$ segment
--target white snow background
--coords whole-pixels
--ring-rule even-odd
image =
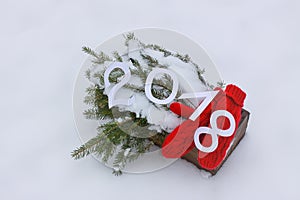
[[[296,0],[253,0],[241,1],[237,0],[219,1],[188,0],[112,1],[88,0],[84,1],[56,0],[18,0],[0,0],[0,89],[1,93],[0,108],[0,199],[104,199],[198,199],[212,200],[227,199],[300,199],[299,187],[300,183],[300,132],[298,127],[300,68],[300,2]],[[183,160],[179,160],[167,168],[153,173],[143,174],[125,174],[119,178],[112,175],[110,169],[101,164],[91,157],[77,161],[72,160],[70,153],[73,149],[81,144],[77,135],[73,119],[72,102],[73,85],[80,67],[86,56],[81,50],[82,46],[95,47],[112,36],[122,32],[143,27],[159,27],[179,31],[203,46],[215,62],[223,79],[228,83],[236,83],[248,93],[244,107],[251,112],[250,121],[246,136],[216,176],[206,179],[197,168]]]

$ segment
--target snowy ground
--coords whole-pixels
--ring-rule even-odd
[[[142,1],[96,1],[45,0],[35,1],[31,0],[15,1],[1,0],[0,5],[0,53],[1,57],[0,76],[0,89],[1,93],[0,108],[0,152],[1,156],[0,173],[0,199],[82,199],[86,198],[103,199],[154,199],[224,199],[300,199],[300,192],[298,188],[300,183],[300,152],[298,122],[298,96],[300,53],[300,4],[298,0],[241,1],[237,0],[221,1],[167,1],[155,0],[139,3]],[[137,28],[152,26],[176,30],[192,38],[205,47],[215,62],[224,80],[241,86],[249,94],[244,106],[252,113],[247,135],[217,175],[209,179],[203,178],[199,170],[183,160],[179,160],[169,167],[154,173],[138,175],[126,174],[120,177],[114,177],[110,170],[91,158],[75,161],[70,158],[70,150],[80,145],[73,120],[72,101],[73,84],[81,64],[86,57],[80,50],[83,45],[95,47],[106,39],[121,32]]]

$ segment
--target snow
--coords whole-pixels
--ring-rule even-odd
[[[144,94],[141,94],[125,88],[121,88],[123,89],[120,89],[116,96],[116,98],[125,98],[125,99],[129,98],[134,95],[135,103],[129,106],[124,106],[120,105],[118,106],[120,111],[129,111],[135,113],[137,118],[146,118],[149,124],[152,124],[151,129],[160,132],[164,130],[169,132],[175,128],[179,125],[181,120],[175,115],[171,115],[170,111],[167,111],[162,108],[158,108],[153,105],[147,98]]]
[[[245,200],[266,199],[279,200],[284,199],[299,200],[300,160],[300,135],[298,129],[299,120],[298,107],[299,103],[300,45],[300,0],[260,0],[200,1],[163,1],[159,0],[145,1],[106,1],[92,0],[88,1],[22,0],[2,1],[0,2],[1,46],[0,88],[1,93],[0,108],[0,150],[1,154],[0,177],[0,189],[1,199],[20,200],[42,199],[47,200],[80,200],[88,198],[95,199],[140,199],[149,200],[155,199],[190,200],[232,200],[241,199]],[[206,179],[201,177],[201,172],[192,164],[179,160],[167,168],[152,173],[136,174],[127,174],[117,177],[111,174],[112,169],[106,167],[91,157],[76,161],[70,158],[70,152],[82,144],[78,137],[73,119],[72,98],[74,82],[82,63],[87,57],[81,50],[82,46],[95,47],[112,36],[134,28],[153,26],[180,31],[205,47],[215,62],[225,82],[238,84],[248,93],[244,107],[251,112],[250,121],[246,135],[216,176]]]
[[[127,148],[124,152],[124,156],[126,157],[129,153],[131,149],[129,148]]]

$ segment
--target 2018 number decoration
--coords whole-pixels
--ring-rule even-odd
[[[211,128],[207,127],[199,127],[195,132],[194,136],[194,140],[196,147],[200,150],[204,152],[213,152],[217,148],[218,144],[218,136],[229,137],[234,133],[235,125],[235,121],[233,115],[229,112],[225,110],[218,110],[213,112],[210,119]],[[166,69],[158,68],[154,68],[148,75],[145,85],[145,94],[149,100],[155,103],[160,104],[168,104],[174,100],[178,91],[179,85],[178,79],[176,75],[173,71]],[[110,73],[115,69],[119,68],[124,72],[124,76],[120,82],[114,85],[109,91],[107,95],[108,99],[109,108],[118,105],[132,105],[135,101],[134,95],[128,99],[115,99],[115,96],[118,90],[122,88],[125,84],[129,82],[131,75],[129,67],[126,63],[120,62],[114,62],[107,68],[104,74],[104,83],[106,91],[111,85],[109,78]],[[152,94],[151,89],[154,78],[160,74],[167,74],[171,77],[173,82],[172,91],[169,97],[163,100],[155,98]],[[219,91],[207,91],[205,92],[185,93],[180,96],[179,99],[196,98],[204,98],[203,102],[199,105],[189,118],[191,120],[195,121],[214,98]],[[217,126],[217,117],[223,116],[228,118],[230,122],[230,127],[226,130],[219,129]],[[199,136],[202,134],[207,134],[211,135],[212,139],[211,146],[207,147],[203,146],[199,140]]]

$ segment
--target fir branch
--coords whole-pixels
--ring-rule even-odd
[[[91,70],[89,68],[87,71],[86,69],[85,76],[88,80],[91,80]]]
[[[204,84],[206,84],[206,82],[204,78],[203,77],[204,72],[205,74],[205,69],[201,69],[197,66],[196,68],[199,80]]]
[[[135,122],[136,123],[140,126],[145,127],[147,125],[148,125],[147,119],[145,118],[136,117],[136,114],[134,113],[130,113],[130,116],[134,123]]]
[[[149,139],[155,144],[163,144],[163,143],[165,139],[165,137],[169,134],[165,131],[162,131],[162,133],[158,134],[155,135],[150,138]]]
[[[114,60],[111,58],[103,52],[102,51],[98,54],[98,58],[95,60],[93,60],[93,63],[96,64],[101,64],[99,65],[103,64],[108,61],[110,62]]]
[[[127,137],[131,137],[120,128],[118,123],[113,121],[114,122],[106,123],[104,126],[104,128],[99,128],[98,131],[100,132],[102,131],[106,136],[114,145],[118,145],[122,144]]]
[[[95,152],[97,147],[102,145],[102,141],[104,137],[104,134],[98,134],[97,136],[91,139],[83,145],[76,149],[71,153],[71,155],[75,160],[88,156],[90,154]]]
[[[125,38],[125,46],[128,46],[129,45],[129,41],[132,40],[137,40],[138,41],[133,32],[130,32],[122,36]]]
[[[83,49],[82,50],[89,55],[90,55],[95,58],[91,61],[95,64],[104,64],[104,62],[108,61],[112,61],[112,59],[107,55],[103,52],[98,53],[91,49],[92,48],[86,47],[85,46],[81,48]]]
[[[143,93],[145,91],[144,88],[145,87],[140,87],[133,84],[127,83],[127,84],[122,87],[124,87],[128,89],[130,89],[137,92]]]
[[[118,68],[114,69],[110,74],[109,77],[109,81],[112,83],[118,83],[119,81],[119,79],[121,79],[123,75],[124,77],[124,71],[122,69]]]
[[[126,158],[128,158],[128,162],[132,162],[138,159],[143,153],[136,152],[134,153],[130,153],[130,155]]]
[[[99,87],[104,88],[104,71],[106,70],[102,70],[93,74],[93,78],[95,78],[99,80]]]
[[[130,144],[127,144],[123,145],[121,149],[117,154],[114,161],[113,166],[113,174],[115,174],[117,176],[122,174],[122,170],[126,165],[128,163],[132,162],[136,160],[147,151],[149,151],[150,148],[154,143],[151,141],[140,138],[136,138],[138,139],[132,140],[131,139]]]
[[[154,58],[153,58],[149,55],[142,53],[141,52],[141,57],[145,60],[149,67],[150,66],[152,68],[157,67],[159,64],[158,60]]]
[[[115,60],[119,62],[123,62],[123,59],[122,58],[117,51],[115,51],[112,53]]]
[[[212,90],[216,87],[215,86],[209,83],[205,84]]]
[[[157,87],[161,88],[167,92],[170,93],[172,92],[172,86],[173,82],[171,78],[169,77],[171,76],[166,75],[162,75],[164,76],[159,79],[157,78],[153,80],[153,86],[157,86]]]
[[[126,150],[127,149],[121,149],[117,154],[115,157],[115,159],[113,163],[113,165],[114,169],[118,169],[120,170],[124,168],[126,163],[126,159],[127,155],[125,154]]]
[[[153,87],[151,90],[152,95],[156,98],[158,99],[162,99],[161,100],[166,98],[171,94],[168,92],[166,92],[162,89],[164,88],[157,88]]]
[[[85,96],[84,103],[92,106],[92,108],[85,110],[83,114],[84,114],[87,119],[97,119],[95,120],[104,119],[109,119],[113,117],[112,113],[108,106],[108,100],[107,96],[103,94],[104,90],[105,89],[99,89],[101,88],[97,85],[93,85],[89,87],[86,90],[87,95]]]
[[[138,61],[138,60],[131,58],[130,59],[131,63],[132,63],[135,68],[136,69],[131,69],[131,73],[141,78],[141,81],[146,82],[146,81],[148,74],[146,70],[144,70]]]
[[[90,55],[96,58],[97,59],[99,59],[99,57],[97,53],[95,51],[88,47],[84,46],[83,48],[82,46],[82,51],[85,52],[85,53]]]
[[[224,87],[225,89],[226,83],[224,81],[220,81],[216,83],[217,86],[214,85],[209,83],[206,84],[209,88],[213,90],[217,87],[219,87],[223,89]]]
[[[190,56],[186,54],[185,55],[179,54],[178,52],[174,54],[174,57],[176,57],[182,61],[186,63],[190,62],[191,60]]]
[[[123,172],[118,168],[114,168],[112,174],[116,175],[114,176],[119,176],[123,174]]]
[[[158,45],[154,44],[149,44],[144,46],[147,48],[149,48],[153,50],[162,52],[164,55],[164,57],[168,57],[168,56],[172,55],[172,53],[164,48]]]
[[[132,137],[126,138],[124,139],[124,143],[125,147],[128,142],[130,142],[131,143],[135,141],[130,141],[133,139],[139,141],[139,140],[144,141],[144,139],[149,137],[154,134],[152,130],[149,130],[150,125],[148,123],[146,118],[141,118],[133,117],[132,114],[136,114],[134,113],[130,113],[131,115],[132,116],[131,118],[125,117],[122,118],[122,122],[119,122],[118,125],[120,128],[121,129]],[[128,146],[128,148],[130,147],[132,146]]]
[[[95,152],[97,156],[101,158],[101,160],[105,163],[112,157],[117,147],[117,146],[106,137],[102,140],[102,144],[97,146],[95,149]]]
[[[217,82],[217,86],[221,88],[225,88],[226,84],[224,80]]]
[[[157,67],[160,68],[165,68],[166,70],[167,66],[160,64],[158,60],[155,58],[154,58],[151,56],[145,53],[141,53],[143,52],[139,53],[141,54],[141,56],[145,61],[150,69],[153,68]]]

